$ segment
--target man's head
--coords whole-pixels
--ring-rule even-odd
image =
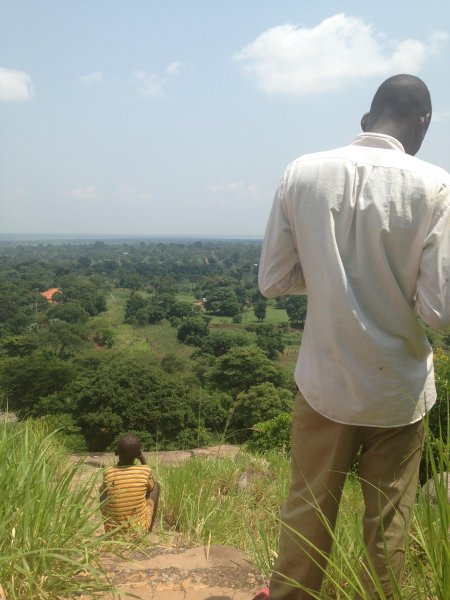
[[[132,434],[124,434],[118,441],[116,450],[115,454],[119,456],[119,461],[124,464],[133,464],[134,460],[140,456],[141,452],[140,441],[138,437]]]
[[[430,94],[428,88],[422,80],[412,75],[400,74],[387,79],[378,89],[372,101],[370,111],[362,117],[361,123],[362,131],[382,133],[393,136],[401,142],[408,154],[415,155],[419,149],[427,131],[431,119],[432,109]]]

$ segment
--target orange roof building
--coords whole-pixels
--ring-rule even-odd
[[[53,296],[57,293],[61,293],[61,290],[58,288],[51,288],[41,293],[42,296],[49,302],[55,302],[55,300],[53,300]]]

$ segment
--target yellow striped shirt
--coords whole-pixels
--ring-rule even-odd
[[[146,494],[154,488],[154,482],[151,469],[148,465],[131,465],[127,466],[113,466],[106,469],[103,475],[103,482],[107,495],[107,499],[104,511],[110,527],[121,525],[140,524],[146,531],[150,527],[149,514],[147,510]]]

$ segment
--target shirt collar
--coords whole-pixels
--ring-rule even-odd
[[[356,136],[352,143],[352,145],[364,146],[380,148],[400,151],[404,153],[406,152],[402,144],[395,138],[391,136],[379,133],[371,132],[363,133]]]

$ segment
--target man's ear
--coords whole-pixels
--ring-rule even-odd
[[[431,113],[427,113],[417,118],[415,125],[415,129],[417,138],[422,142],[427,132],[431,119]]]
[[[370,113],[365,113],[361,119],[361,127],[363,132],[366,132],[367,130],[367,123],[369,116]]]
[[[422,127],[425,131],[426,132],[428,128],[431,121],[431,115],[432,117],[431,111],[430,113],[426,113],[426,114],[420,117],[420,120]]]

